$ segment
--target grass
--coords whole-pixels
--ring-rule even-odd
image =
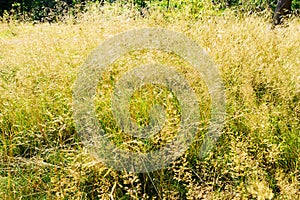
[[[92,8],[77,19],[66,19],[66,23],[44,24],[19,23],[14,20],[0,23],[0,160],[0,199],[209,199],[300,199],[300,193],[300,121],[300,23],[299,18],[289,19],[287,27],[279,27],[273,30],[269,28],[268,13],[258,16],[246,16],[228,11],[216,14],[214,10],[201,10],[197,17],[190,14],[188,4],[185,9],[164,11],[152,9],[146,17],[142,17],[130,8],[122,8],[118,6],[107,6],[100,9]],[[201,127],[196,139],[188,151],[166,169],[144,174],[136,174],[116,171],[100,163],[83,148],[82,142],[75,129],[72,107],[72,90],[79,68],[91,52],[102,42],[116,34],[129,30],[144,27],[160,27],[183,33],[203,47],[219,69],[226,89],[227,109],[226,121],[222,135],[214,149],[208,157],[201,159],[196,158],[210,117],[208,92],[201,78],[196,76],[192,68],[181,59],[169,53],[149,51],[141,51],[126,55],[109,67],[98,87],[96,105],[99,110],[97,115],[107,132],[112,134],[112,139],[122,147],[139,151],[158,147],[171,139],[178,122],[178,114],[173,97],[165,107],[169,109],[167,116],[170,123],[163,133],[152,139],[148,147],[141,139],[137,145],[130,141],[131,137],[124,137],[112,119],[110,104],[110,96],[115,82],[128,70],[141,64],[159,62],[179,70],[193,87],[199,100],[201,111]],[[137,116],[131,116],[142,125],[149,123],[147,116],[148,108],[154,102],[142,100],[144,95],[150,99],[154,99],[158,89],[149,86],[136,93],[137,99],[131,106]],[[168,101],[168,92],[163,89],[166,94],[156,97]]]

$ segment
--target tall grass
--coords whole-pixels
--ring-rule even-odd
[[[93,7],[76,19],[70,18],[63,23],[41,24],[19,23],[13,20],[0,23],[0,170],[0,199],[7,199],[246,199],[300,199],[300,167],[299,163],[300,151],[300,36],[300,23],[298,18],[290,19],[287,27],[280,27],[273,30],[269,28],[268,13],[262,16],[253,16],[237,15],[229,10],[221,13],[211,10],[201,10],[196,18],[192,11],[193,8],[187,5],[180,9],[161,10],[157,9],[150,10],[146,17],[141,17],[138,11],[117,6]],[[97,45],[114,35],[124,31],[144,27],[160,27],[184,33],[202,46],[220,70],[226,88],[227,110],[226,121],[222,136],[209,156],[201,160],[197,156],[210,115],[208,93],[201,77],[195,77],[192,68],[172,54],[149,51],[134,52],[122,58],[108,69],[99,85],[97,105],[104,112],[98,112],[98,116],[108,132],[119,134],[118,129],[111,120],[109,98],[115,81],[131,67],[150,62],[159,62],[173,66],[183,74],[195,89],[201,105],[203,125],[195,141],[188,151],[166,169],[146,174],[134,174],[116,171],[100,163],[84,149],[80,138],[75,130],[72,107],[72,89],[79,68],[86,58]],[[147,123],[145,108],[150,102],[139,99],[131,107],[141,112],[135,117],[142,119],[140,124]],[[143,91],[149,98],[155,94],[155,87],[147,92],[146,87]],[[152,141],[160,146],[159,137]]]

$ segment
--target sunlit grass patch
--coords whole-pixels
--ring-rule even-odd
[[[263,199],[299,199],[300,115],[300,77],[300,56],[299,19],[295,18],[289,21],[289,26],[271,30],[264,16],[239,16],[230,11],[215,15],[213,11],[201,11],[198,17],[194,17],[186,10],[150,11],[148,17],[143,17],[128,8],[121,8],[117,6],[108,6],[100,9],[94,8],[84,14],[76,22],[73,18],[64,23],[50,24],[34,24],[13,22],[0,24],[0,190],[0,198],[5,199],[82,199],[154,198],[161,199],[191,199],[195,198],[228,199],[252,198]],[[226,121],[222,136],[209,156],[203,159],[198,158],[200,148],[209,123],[210,113],[210,97],[202,77],[185,61],[172,53],[149,50],[132,52],[120,58],[104,72],[98,85],[95,100],[95,108],[98,118],[106,132],[122,148],[140,152],[146,151],[163,146],[176,135],[181,113],[175,96],[164,87],[147,85],[134,93],[130,105],[132,119],[143,127],[149,125],[151,109],[157,103],[165,110],[167,126],[150,140],[137,139],[125,133],[116,125],[111,108],[111,98],[115,84],[125,73],[138,66],[157,63],[171,67],[181,73],[194,90],[199,100],[200,114],[199,118],[200,128],[194,142],[186,153],[166,169],[146,174],[130,174],[109,169],[84,150],[81,140],[76,131],[73,117],[72,102],[72,89],[79,68],[90,53],[102,42],[118,33],[144,27],[161,27],[183,33],[201,45],[219,69],[226,89],[227,111]]]

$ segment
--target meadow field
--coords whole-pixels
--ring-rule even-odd
[[[0,24],[0,199],[206,199],[300,199],[300,43],[300,20],[296,17],[289,18],[285,24],[272,29],[270,23],[272,14],[268,11],[257,14],[243,14],[230,10],[217,11],[212,9],[199,10],[197,14],[189,12],[192,8],[188,6],[177,10],[152,9],[143,16],[135,9],[112,5],[101,6],[90,6],[87,12],[79,14],[76,18],[67,16],[63,22],[44,23],[19,22],[6,16]],[[134,52],[124,56],[107,68],[98,85],[95,101],[97,116],[107,133],[112,135],[112,140],[123,148],[137,151],[150,150],[156,146],[163,145],[173,137],[179,118],[176,106],[167,106],[170,125],[161,136],[152,138],[151,147],[145,145],[140,140],[138,145],[131,143],[116,126],[110,108],[110,96],[116,81],[128,70],[139,65],[149,63],[160,63],[171,66],[183,74],[193,88],[199,100],[201,116],[200,126],[197,136],[188,150],[167,168],[147,173],[131,173],[124,171],[117,171],[103,164],[86,150],[75,127],[72,92],[80,67],[97,46],[114,35],[130,30],[148,27],[162,28],[181,33],[199,44],[215,64],[219,71],[225,87],[226,101],[226,117],[221,136],[209,155],[201,159],[197,156],[210,119],[210,103],[209,94],[203,81],[186,62],[171,53],[148,50]],[[147,105],[157,92],[155,88],[149,88],[135,94],[138,100],[131,106],[141,124],[147,123]],[[167,101],[168,94],[160,98]],[[142,99],[141,96],[146,96],[148,100]]]

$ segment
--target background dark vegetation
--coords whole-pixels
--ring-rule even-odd
[[[12,15],[18,19],[34,20],[39,21],[48,21],[52,22],[61,20],[61,16],[68,14],[75,15],[79,12],[84,11],[85,5],[91,2],[101,4],[111,3],[118,2],[115,0],[48,0],[0,0],[0,16],[7,15]],[[212,0],[215,6],[215,8],[223,10],[227,8],[232,8],[247,12],[257,12],[265,10],[270,9],[274,10],[277,2],[277,0],[251,0],[247,1],[239,0]],[[120,2],[123,4],[133,4],[137,9],[144,8],[149,8],[155,4],[159,3],[161,7],[165,7],[167,10],[171,7],[180,7],[180,4],[185,4],[186,0],[181,2],[169,0],[137,0],[127,1],[121,0]],[[291,7],[295,10],[300,8],[300,4],[299,0],[294,0]],[[200,0],[188,2],[194,4],[197,9],[201,9],[202,5]]]

